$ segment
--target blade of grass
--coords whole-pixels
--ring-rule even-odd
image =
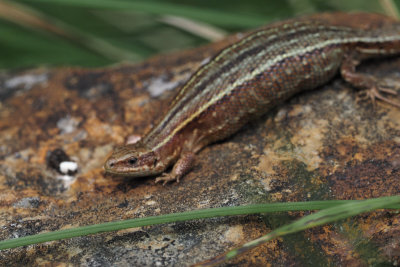
[[[69,25],[67,25],[56,19],[48,16],[38,11],[23,5],[3,0],[0,3],[0,17],[27,28],[30,28],[35,30],[54,34],[80,45],[90,50],[110,59],[117,60],[129,60],[136,61],[143,58],[141,56],[134,54],[129,51],[114,46],[104,40],[91,35],[87,33],[83,33]]]
[[[12,239],[0,241],[0,250],[57,240],[105,232],[115,231],[130,228],[183,221],[216,217],[248,214],[265,213],[288,211],[296,211],[317,210],[336,206],[345,203],[357,203],[361,201],[350,200],[348,201],[334,200],[329,201],[292,202],[284,203],[259,204],[235,207],[224,207],[220,208],[206,209],[156,216],[152,216],[144,218],[130,219],[121,221],[104,223],[56,231],[44,233]],[[400,209],[400,205],[392,205],[388,203],[383,207],[387,208]]]
[[[400,196],[393,196],[389,197],[386,197],[371,199],[360,201],[353,201],[325,209],[313,214],[301,218],[292,223],[283,226],[261,237],[223,254],[194,266],[213,266],[233,258],[273,239],[285,235],[305,230],[314,227],[333,222],[373,210],[382,208],[400,203]]]
[[[172,15],[185,17],[221,26],[236,27],[253,27],[261,25],[266,22],[266,18],[261,16],[254,15],[248,16],[241,14],[235,14],[224,12],[216,11],[212,9],[208,9],[179,4],[174,4],[161,1],[131,1],[115,0],[111,1],[107,0],[33,0],[23,0],[19,2],[30,3],[28,2],[41,3],[39,2],[45,3],[66,5],[86,8],[107,9],[111,10],[116,9],[131,10],[149,13],[157,15]]]
[[[223,31],[223,30],[208,24],[195,21],[185,18],[174,16],[164,16],[157,20],[166,24],[186,31],[192,34],[200,37],[210,41],[217,41],[222,39],[227,36],[227,32]]]
[[[399,17],[399,11],[397,7],[393,1],[391,0],[379,0],[379,2],[383,9],[387,15],[392,17],[393,18],[398,19]]]

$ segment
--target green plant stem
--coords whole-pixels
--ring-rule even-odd
[[[111,222],[68,229],[49,232],[7,240],[0,241],[0,250],[18,247],[28,245],[69,238],[105,232],[114,231],[130,228],[145,226],[183,221],[215,217],[226,216],[250,214],[278,212],[289,211],[298,211],[317,210],[332,207],[346,203],[356,203],[361,201],[349,201],[333,200],[331,201],[290,202],[283,203],[259,204],[235,207],[224,207],[220,208],[206,209],[156,216],[152,216],[144,218],[131,219],[115,222]],[[386,208],[399,209],[400,205],[388,205],[383,206]]]
[[[251,241],[225,253],[209,260],[195,265],[196,266],[213,266],[233,258],[255,247],[265,243],[271,240],[282,236],[325,224],[330,223],[366,212],[382,208],[386,208],[400,203],[400,196],[392,196],[390,197],[386,197],[371,199],[360,201],[350,201],[347,203],[327,208],[313,214],[301,218],[291,223],[278,228],[271,232],[257,239]]]

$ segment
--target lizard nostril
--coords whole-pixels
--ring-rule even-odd
[[[111,168],[115,165],[114,162],[110,161],[106,161],[106,163],[104,165],[105,169],[110,169]]]

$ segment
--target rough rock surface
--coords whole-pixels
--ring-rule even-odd
[[[167,109],[169,101],[177,89],[203,61],[233,39],[199,49],[158,57],[136,65],[126,65],[100,69],[63,68],[5,72],[0,77],[0,239],[8,239],[49,231],[104,222],[206,208],[256,203],[334,199],[360,199],[400,194],[400,110],[380,102],[375,108],[339,77],[317,90],[301,94],[248,125],[231,138],[207,147],[199,153],[194,168],[179,184],[154,185],[154,177],[137,179],[119,179],[104,174],[102,164],[114,146],[124,143],[126,137],[132,134],[144,134]],[[92,266],[157,265],[189,265],[209,258],[264,234],[307,213],[293,213],[244,216],[211,219],[146,227],[65,240],[0,251],[0,266],[21,265],[67,264]],[[392,211],[380,211],[367,214],[272,241],[234,260],[232,264],[251,265],[317,266],[326,265],[361,266],[387,263],[395,265],[400,263],[400,215]],[[360,70],[384,77],[400,78],[400,58],[368,62]],[[78,171],[63,175],[54,168],[54,162],[67,159],[78,163]]]

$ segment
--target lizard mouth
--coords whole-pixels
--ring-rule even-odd
[[[106,173],[113,175],[123,176],[128,177],[140,177],[156,175],[162,173],[162,171],[156,170],[158,169],[152,170],[136,170],[138,169],[132,170],[131,168],[121,167],[117,167],[111,164],[107,161],[104,165],[104,169]]]

